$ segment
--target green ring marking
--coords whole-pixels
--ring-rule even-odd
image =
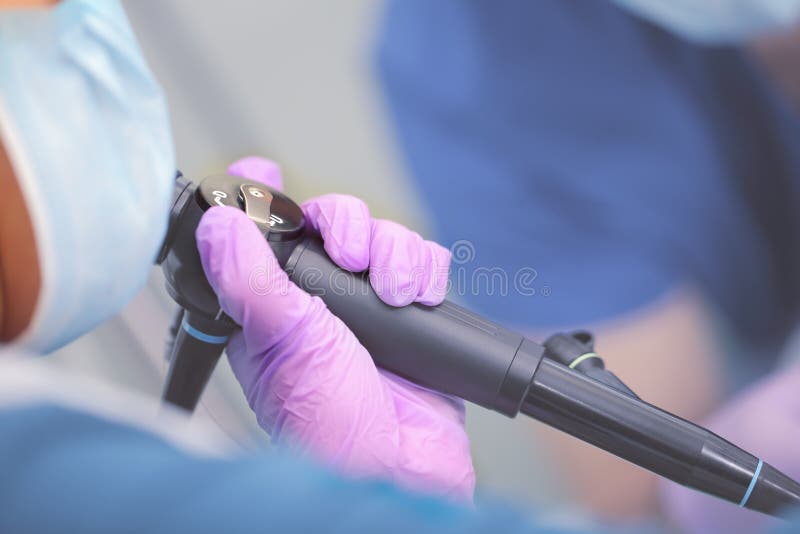
[[[582,362],[591,358],[599,358],[598,354],[594,352],[588,352],[578,357],[570,363],[568,367],[571,369],[574,369]]]

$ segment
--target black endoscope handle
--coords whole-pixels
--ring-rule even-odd
[[[518,413],[544,350],[542,346],[448,301],[434,307],[416,304],[398,308],[386,304],[375,294],[366,273],[351,273],[338,268],[325,252],[321,238],[308,235],[293,251],[285,266],[293,282],[310,294],[321,297],[329,309],[346,324],[372,356],[378,366],[426,387],[453,395],[512,417]]]
[[[400,308],[387,305],[377,296],[366,273],[353,273],[339,268],[326,254],[320,237],[307,231],[302,211],[288,196],[257,182],[230,175],[212,175],[195,187],[182,176],[177,176],[169,231],[158,259],[164,270],[167,290],[180,306],[186,310],[171,349],[172,359],[164,397],[165,401],[192,411],[226,343],[208,343],[207,338],[225,337],[234,326],[219,309],[218,299],[205,278],[194,234],[205,210],[216,204],[241,208],[262,230],[276,257],[295,283],[310,294],[320,296],[331,311],[345,323],[374,358],[378,366],[424,386],[450,394],[512,417],[518,413],[545,348],[448,301],[434,307],[415,304]]]

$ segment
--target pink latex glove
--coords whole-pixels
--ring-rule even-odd
[[[432,492],[462,501],[471,501],[475,482],[462,401],[423,389],[376,367],[370,355],[351,332],[317,297],[312,297],[290,282],[254,223],[239,209],[215,206],[205,213],[195,234],[204,270],[223,310],[243,328],[231,338],[227,351],[229,360],[259,423],[275,440],[307,452],[349,476],[386,478],[413,490]],[[393,272],[397,283],[381,291],[373,281],[381,299],[392,305],[405,305],[415,301],[434,306],[443,301],[450,258],[448,250],[395,223],[371,218],[366,205],[354,197],[326,194],[301,205],[309,225],[320,232],[329,255],[340,267],[353,271]],[[258,158],[247,158],[232,164],[228,173],[256,180],[278,189],[282,188],[280,169],[272,162]],[[250,288],[253,274],[258,275],[257,292]]]
[[[800,479],[800,371],[800,364],[778,371],[758,382],[737,396],[703,425],[755,455],[795,479]],[[662,499],[668,515],[682,531],[693,533],[728,532],[746,533],[763,531],[770,527],[777,525],[779,521],[762,514],[737,507],[729,503],[683,487],[666,480],[663,484]]]

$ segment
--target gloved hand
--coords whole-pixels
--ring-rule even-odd
[[[778,371],[758,382],[737,396],[703,424],[714,432],[740,446],[795,479],[800,478],[800,453],[797,445],[800,441],[800,365],[796,364],[790,368]],[[665,480],[662,490],[663,503],[669,517],[682,531],[694,533],[723,532],[759,532],[777,524],[778,520],[762,514],[739,508],[731,504],[698,492],[693,491]]]
[[[350,476],[386,478],[413,490],[432,492],[463,501],[471,501],[475,479],[464,422],[464,402],[417,386],[378,368],[351,331],[327,309],[321,298],[311,296],[291,283],[254,223],[239,210],[228,207],[213,207],[204,214],[196,233],[199,252],[207,278],[217,294],[223,310],[243,328],[232,337],[227,348],[228,358],[260,425],[270,434],[274,442],[286,444],[308,453]],[[450,258],[447,250],[394,222],[372,219],[364,202],[344,195],[325,195],[301,205],[309,225],[320,232],[328,255],[343,269],[392,274],[392,284],[372,283],[382,300],[397,307],[414,301],[434,306],[443,301]],[[282,189],[279,167],[261,158],[247,158],[233,164],[228,172]]]

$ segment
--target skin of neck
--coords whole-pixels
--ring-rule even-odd
[[[24,331],[31,322],[41,287],[41,274],[31,218],[23,195],[7,153],[0,138],[0,344],[11,341]],[[59,3],[59,0],[0,0],[0,10],[13,9],[49,8]]]
[[[11,341],[26,329],[33,316],[41,285],[41,276],[34,235],[33,227],[26,203],[7,154],[0,139],[0,344]],[[0,0],[0,10],[9,9],[47,8],[59,4],[58,0]]]
[[[6,151],[0,142],[0,343],[10,342],[26,329],[32,319],[41,286],[41,277],[33,226],[22,191],[15,177],[14,172]]]

